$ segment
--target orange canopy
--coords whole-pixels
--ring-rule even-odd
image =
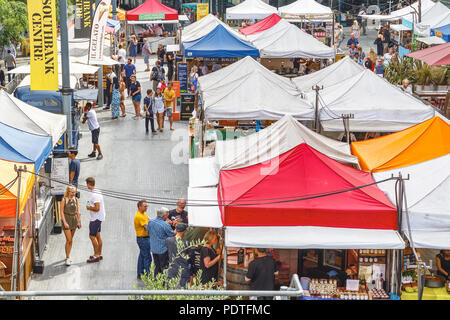
[[[4,187],[16,178],[17,174],[14,169],[14,165],[18,166],[26,166],[27,171],[34,172],[34,164],[14,162],[0,159],[0,218],[14,218],[16,215],[16,211],[18,192],[18,180],[12,185],[7,188]],[[19,208],[19,216],[21,215],[30,196],[34,183],[35,178],[33,174],[22,172]]]
[[[352,142],[351,149],[352,154],[358,157],[362,170],[374,172],[390,170],[412,165],[436,158],[450,153],[450,125],[439,117],[433,117],[433,118],[401,131],[384,136],[364,141]]]
[[[115,20],[121,21],[125,21],[126,19],[126,11],[122,9],[118,8],[116,9],[117,15],[117,19]],[[112,6],[111,5],[109,12],[108,18],[113,19],[112,8]]]

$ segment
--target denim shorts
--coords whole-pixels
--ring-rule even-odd
[[[99,232],[101,232],[101,227],[102,221],[98,220],[92,221],[90,221],[89,228],[89,235],[95,237],[96,237]]]
[[[141,101],[141,94],[137,94],[133,96],[132,97],[132,101],[139,102]]]

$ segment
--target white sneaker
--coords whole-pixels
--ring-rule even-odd
[[[66,266],[70,266],[71,264],[71,260],[70,259],[66,259],[65,264]]]

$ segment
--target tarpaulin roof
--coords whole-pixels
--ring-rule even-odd
[[[111,19],[108,18],[107,21],[106,32],[111,33],[115,33],[119,31],[120,29],[120,21]]]
[[[95,74],[98,70],[100,68],[93,66],[76,62],[80,59],[79,58],[71,57],[70,60],[71,60],[69,68],[70,70],[70,74]],[[6,73],[15,74],[31,74],[31,68],[29,64],[27,65],[22,65],[18,67],[6,72]],[[61,63],[60,61],[58,64],[58,74],[62,74],[62,70]]]
[[[393,132],[404,129],[418,123],[422,122],[436,115],[433,108],[429,105],[391,84],[383,78],[366,69],[359,74],[351,78],[344,80],[340,83],[323,89],[319,91],[320,121],[325,131],[344,131],[343,122],[341,116],[343,114],[353,114],[354,118],[350,119],[350,131],[361,132],[373,131],[378,132]],[[311,92],[307,94],[310,101],[316,101],[315,92]]]
[[[197,21],[187,26],[182,30],[181,35],[182,42],[192,41],[200,38],[208,34],[215,28],[219,25],[221,25],[225,28],[232,34],[242,40],[246,40],[245,36],[224,23],[212,14],[208,14],[208,15]]]
[[[426,13],[422,15],[421,22],[414,24],[414,33],[428,38],[431,34],[431,28],[435,28],[440,27],[446,25],[450,23],[450,9],[445,5],[438,1],[434,6],[429,9]]]
[[[344,80],[352,77],[362,72],[364,68],[353,60],[348,56],[346,56],[337,62],[330,65],[330,66],[309,74],[293,78],[292,80],[297,87],[304,92],[312,91],[312,87],[316,85],[321,86],[328,87],[340,83]]]
[[[311,20],[316,21],[324,21],[331,20],[332,11],[330,7],[325,6],[313,0],[298,0],[290,4],[279,8],[278,7],[278,12],[283,18],[296,20],[301,16],[306,16],[309,18],[305,21]]]
[[[243,57],[248,56],[255,57],[259,57],[259,53],[258,49],[248,42],[243,41],[236,37],[220,24],[216,28],[206,35],[199,39],[188,42],[182,42],[183,50],[185,57]]]
[[[435,35],[440,37],[446,41],[447,42],[449,42],[450,40],[450,23],[446,25],[436,28],[431,29],[431,35]]]
[[[66,130],[66,116],[55,114],[41,110],[26,103],[10,95],[3,90],[0,90],[0,104],[1,108],[0,117],[0,122],[14,128],[30,133],[43,136],[50,136],[52,139],[52,145],[55,145]]]
[[[315,38],[300,29],[296,26],[283,19],[282,19],[272,27],[261,32],[254,34],[248,35],[247,39],[253,43],[260,51],[261,58],[318,58],[322,59],[329,58],[334,58],[335,54],[335,49],[331,48]]]
[[[34,163],[36,171],[39,171],[45,160],[50,155],[52,148],[52,144],[51,137],[47,136],[42,136],[33,134],[19,130],[4,124],[0,122],[0,159],[17,162],[28,163]]]
[[[265,226],[310,226],[340,228],[373,229],[397,230],[397,212],[394,206],[377,186],[373,185],[358,189],[317,198],[300,201],[296,199],[340,191],[374,183],[371,174],[354,169],[329,158],[305,143],[303,143],[277,157],[277,166],[262,163],[245,168],[230,170],[221,170],[218,191],[218,197],[224,226],[246,226],[250,227]]]
[[[269,160],[297,146],[302,143],[306,143],[331,158],[343,163],[358,164],[358,159],[350,154],[350,148],[348,144],[328,138],[313,131],[307,128],[289,115],[286,115],[275,123],[255,133],[235,139],[220,141],[222,140],[216,140],[215,157],[209,157],[189,159],[189,187],[199,187],[216,186],[218,183],[219,169],[227,170],[246,167]]]
[[[15,164],[17,168],[26,166],[27,171],[34,172],[35,168],[33,164],[27,163],[19,163],[0,159],[0,190],[3,190],[0,193],[0,218],[13,218],[16,216],[17,204],[17,197],[19,196],[18,189],[19,180],[15,181],[15,183],[6,188],[5,187],[17,177],[17,173],[14,169]],[[30,173],[22,172],[21,177],[20,197],[19,206],[19,216],[20,216],[29,198],[34,185],[34,175]]]
[[[450,154],[409,166],[381,172],[377,172],[373,174],[375,180],[382,180],[393,175],[398,176],[399,172],[406,178],[409,174],[409,179],[404,181],[407,209],[408,207],[409,225],[411,229],[411,238],[408,230],[408,226],[406,218],[406,210],[403,211],[402,226],[402,230],[408,238],[412,239],[415,247],[421,248],[450,249]],[[395,201],[395,181],[391,181],[378,185],[388,196],[391,201]],[[434,146],[439,147],[440,141],[436,141],[428,149],[431,153]],[[416,152],[420,156],[421,152]],[[445,143],[448,144],[448,138]]]
[[[425,62],[429,65],[446,65],[450,64],[450,44],[448,41],[447,43],[435,46],[407,54],[405,55]]]
[[[445,40],[441,38],[436,36],[431,36],[433,37],[417,37],[417,41],[423,42],[424,43],[428,45],[434,45],[446,43],[446,41]]]
[[[270,5],[260,0],[246,0],[233,7],[226,8],[226,20],[235,19],[263,19],[272,14],[277,12],[277,8]]]
[[[253,24],[243,28],[239,29],[239,30],[242,34],[247,35],[258,33],[270,28],[280,21],[282,19],[277,15],[279,14],[274,13],[264,19],[261,20]]]
[[[302,120],[314,119],[314,110],[312,104],[306,100],[301,98],[300,93],[295,88],[293,84],[289,84],[289,79],[279,80],[280,77],[272,73],[251,58],[247,57],[244,61],[236,63],[230,66],[212,73],[211,78],[215,78],[218,76],[223,76],[222,81],[218,81],[215,86],[209,84],[205,90],[204,87],[203,77],[199,77],[199,90],[201,95],[203,108],[207,119],[216,120],[222,119],[227,120],[277,120],[287,114],[291,115],[297,119]],[[206,75],[206,84],[211,83],[209,75]],[[236,65],[243,67],[236,69]]]
[[[433,118],[401,131],[369,140],[359,141],[352,143],[352,153],[358,157],[362,170],[375,172],[395,169],[408,166],[439,157],[450,153],[450,125],[448,124],[439,117],[433,117]]]
[[[178,20],[178,12],[177,10],[164,5],[157,0],[147,0],[146,2],[134,9],[130,10],[126,12],[126,20],[151,20],[146,18],[145,19],[139,18],[140,15],[151,14],[164,14],[164,18],[160,18],[160,20]]]

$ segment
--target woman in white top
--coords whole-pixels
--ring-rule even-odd
[[[191,69],[190,78],[190,83],[191,89],[194,93],[197,89],[198,77],[198,68],[195,64]]]
[[[158,131],[163,132],[164,111],[165,111],[165,100],[164,96],[161,92],[161,91],[160,87],[156,89],[156,90],[154,98],[154,105],[157,117]]]
[[[354,34],[356,39],[358,39],[360,36],[360,28],[358,23],[357,20],[354,20],[354,22],[351,28],[351,33],[353,33]]]

